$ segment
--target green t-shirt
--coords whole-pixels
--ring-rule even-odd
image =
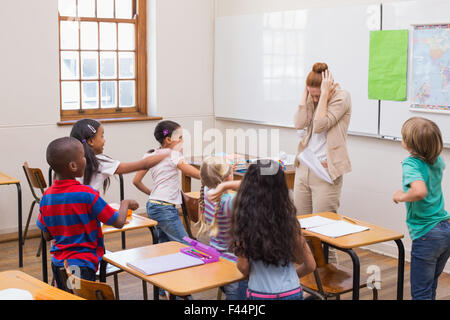
[[[407,220],[406,220],[410,235],[412,240],[422,237],[441,221],[450,219],[450,215],[445,211],[444,204],[444,200],[441,185],[442,177],[445,164],[439,155],[433,166],[419,159],[410,156],[404,160],[402,164],[403,174],[403,188],[404,192],[408,192],[411,183],[415,181],[424,181],[428,192],[425,198],[419,201],[413,202],[405,202],[407,211]]]

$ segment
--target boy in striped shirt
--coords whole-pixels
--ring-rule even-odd
[[[48,188],[40,202],[40,211],[36,225],[41,229],[46,240],[54,240],[51,250],[52,256],[52,271],[58,288],[65,289],[65,284],[60,276],[59,269],[64,266],[64,260],[68,260],[69,265],[78,267],[81,279],[95,281],[99,262],[105,252],[101,223],[121,229],[126,222],[127,209],[137,210],[138,204],[133,200],[123,200],[118,212],[113,209],[99,196],[99,192],[89,186],[80,184],[75,178],[83,176],[86,164],[83,146],[79,141],[73,138],[66,137],[53,140],[47,148],[47,162],[56,173],[57,177],[52,186]]]

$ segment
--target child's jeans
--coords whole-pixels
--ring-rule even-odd
[[[436,290],[438,283],[438,279],[443,270],[450,255],[450,222],[446,220],[439,223],[425,235],[413,241],[411,255],[411,273],[410,277],[411,287],[412,300],[435,300],[436,296]]]
[[[246,298],[246,292],[248,285],[248,280],[241,280],[243,281],[235,282],[226,286],[222,286],[221,289],[225,294],[226,296],[226,300],[245,300]]]
[[[171,241],[177,241],[189,245],[188,243],[183,240],[183,237],[188,236],[188,235],[179,217],[178,211],[175,206],[167,205],[163,205],[150,202],[147,202],[147,207],[146,207],[149,218],[154,220],[158,222],[156,229],[158,233],[158,242],[161,243]]]

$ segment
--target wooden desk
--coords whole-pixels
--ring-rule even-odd
[[[302,230],[303,234],[307,236],[313,236],[319,238],[325,245],[325,254],[327,258],[327,250],[329,246],[345,252],[349,254],[353,263],[353,299],[355,300],[359,299],[360,266],[358,257],[352,249],[373,244],[389,241],[394,241],[397,245],[399,254],[398,259],[397,282],[397,300],[403,300],[404,269],[404,261],[405,263],[404,247],[401,240],[404,236],[403,234],[380,227],[379,226],[364,222],[351,218],[355,222],[359,225],[370,227],[370,229],[365,231],[336,238],[329,237],[303,229]],[[297,216],[298,219],[314,216],[320,216],[331,219],[337,220],[341,220],[343,216],[332,212],[324,212],[314,214]]]
[[[0,290],[11,288],[15,288],[25,290],[30,292],[35,299],[44,300],[86,300],[79,297],[54,287],[47,284],[23,272],[15,270],[0,272]]]
[[[294,189],[295,169],[294,165],[286,166],[285,177],[286,175],[286,181],[289,189]],[[191,192],[191,177],[182,174],[182,192]],[[190,164],[199,170],[204,157],[192,157],[190,158],[186,158],[186,162]],[[242,180],[245,174],[234,170],[233,175],[234,180]],[[253,158],[246,155],[247,160]]]
[[[22,193],[21,188],[20,181],[3,173],[0,172],[0,185],[8,185],[15,184],[17,188],[18,198],[18,235],[19,257],[19,268],[23,267],[23,247],[22,224]]]
[[[244,279],[244,277],[237,268],[235,263],[221,258],[218,262],[182,269],[146,276],[138,271],[126,265],[126,262],[172,254],[187,246],[178,242],[166,242],[158,244],[106,254],[103,258],[102,263],[109,263],[153,285],[154,287],[154,299],[159,299],[158,288],[162,288],[170,293],[170,298],[173,299],[177,296],[184,296],[225,285]]]
[[[153,244],[156,244],[158,241],[158,236],[156,230],[157,221],[135,214],[132,214],[132,216],[126,218],[128,223],[124,225],[122,229],[118,229],[112,226],[104,225],[103,224],[102,229],[103,235],[118,233],[122,233],[133,230],[144,228],[149,228],[152,235]],[[42,250],[42,259],[43,281],[48,283],[47,260],[47,250],[46,246],[47,242],[42,238],[43,247]]]

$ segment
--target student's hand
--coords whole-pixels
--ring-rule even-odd
[[[396,203],[403,202],[404,192],[402,190],[398,190],[394,193],[393,197],[393,201]]]
[[[207,199],[211,202],[216,203],[220,200],[224,191],[223,184],[224,183],[220,184],[214,189],[210,189],[206,194]]]
[[[137,210],[139,208],[139,204],[134,200],[125,200],[128,201],[128,209],[131,209],[133,211]]]

